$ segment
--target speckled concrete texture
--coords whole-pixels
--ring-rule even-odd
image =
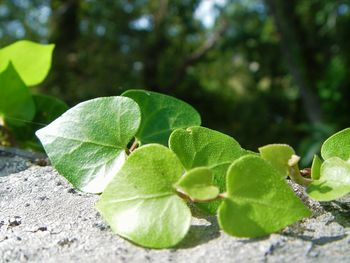
[[[94,208],[98,196],[77,192],[60,176],[50,166],[42,167],[31,164],[26,160],[15,156],[0,156],[0,262],[129,262],[196,262],[200,263],[211,262],[327,262],[331,260],[338,263],[343,262],[350,262],[350,196],[338,201],[320,204],[308,199],[303,194],[303,188],[293,186],[306,203],[314,210],[314,216],[291,226],[278,233],[259,239],[246,239],[230,237],[219,230],[215,217],[193,218],[193,224],[187,237],[176,248],[160,250],[143,249],[113,234]]]

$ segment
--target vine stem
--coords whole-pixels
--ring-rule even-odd
[[[128,149],[129,154],[133,152],[137,147],[138,149],[139,143],[140,142],[136,139],[135,139],[131,146],[129,150]]]
[[[292,156],[288,162],[289,168],[289,175],[292,180],[297,183],[303,186],[308,186],[312,181],[311,179],[305,178],[301,175],[298,164],[300,157],[296,155],[292,155]]]

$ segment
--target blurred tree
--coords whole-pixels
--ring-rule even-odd
[[[0,4],[0,47],[17,39],[25,38],[47,42],[52,41],[57,44],[52,73],[41,89],[47,93],[63,98],[72,105],[80,101],[99,96],[117,95],[129,88],[143,88],[172,94],[189,102],[201,112],[204,125],[218,129],[234,136],[246,147],[254,150],[260,145],[273,142],[285,142],[299,148],[300,152],[307,156],[305,163],[310,159],[322,140],[335,130],[349,126],[350,66],[349,32],[350,26],[350,4],[348,0],[294,0],[288,1],[266,0],[161,0],[157,1],[135,0],[106,1],[88,0],[3,0]],[[209,15],[202,10],[208,8]],[[207,18],[213,22],[206,24]]]

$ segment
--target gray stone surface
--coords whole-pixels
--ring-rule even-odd
[[[0,156],[0,164],[6,162],[7,172],[0,176],[0,262],[136,262],[196,262],[200,263],[211,262],[326,262],[333,260],[337,262],[350,262],[350,198],[345,198],[340,201],[321,204],[309,200],[304,196],[303,198],[314,211],[314,216],[287,228],[280,233],[257,239],[234,238],[220,232],[215,217],[194,218],[192,227],[187,237],[180,245],[173,249],[155,250],[145,249],[134,245],[112,233],[93,207],[99,196],[80,193],[75,190],[49,166],[43,167],[32,165],[22,172],[24,162],[28,167],[28,162],[22,159],[14,158],[6,159]],[[295,187],[296,191],[302,195],[302,188]]]

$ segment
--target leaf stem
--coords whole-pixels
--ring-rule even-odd
[[[288,162],[289,168],[289,175],[292,180],[297,183],[303,186],[308,186],[312,181],[311,179],[305,178],[301,175],[300,170],[298,164],[300,157],[296,155],[292,155]]]
[[[137,148],[138,148],[139,144],[139,142],[135,137],[135,139],[129,150],[130,154],[132,152]]]
[[[177,194],[183,199],[186,201],[191,201],[197,203],[209,202],[218,200],[227,198],[227,193],[220,193],[214,198],[208,199],[202,200],[204,199],[197,199],[190,196],[179,188],[177,186],[175,189]]]

